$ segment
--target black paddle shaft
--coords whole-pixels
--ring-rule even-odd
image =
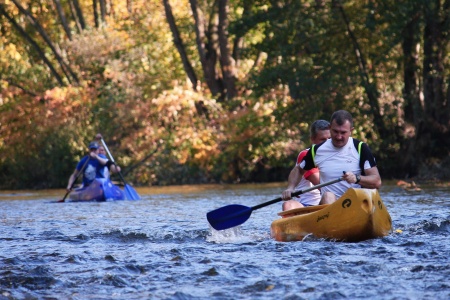
[[[122,175],[122,174],[119,170],[118,174],[124,185],[125,195],[129,200],[138,200],[141,198],[140,197],[134,189],[129,185],[127,183]],[[105,149],[109,156],[110,160],[114,163],[115,163],[114,159],[107,146],[102,137],[101,140],[101,141]]]
[[[115,164],[115,163],[114,159],[107,146],[106,145],[105,141],[103,139],[102,137],[101,142],[105,149],[108,154],[109,157],[114,164]],[[118,174],[120,178],[124,184],[125,185],[127,185],[127,183],[122,175],[120,171],[119,170]]]
[[[332,181],[316,185],[312,187],[302,190],[295,192],[291,194],[292,197],[300,195],[322,187],[325,186],[336,183],[342,180],[342,178],[339,178]],[[273,200],[251,207],[252,211],[278,202],[284,200],[280,197]]]

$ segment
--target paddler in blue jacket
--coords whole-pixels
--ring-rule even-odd
[[[70,177],[68,183],[67,187],[67,191],[70,191],[73,184],[79,173],[83,171],[83,186],[88,186],[93,182],[95,178],[106,178],[105,173],[104,175],[105,165],[108,169],[115,164],[100,153],[99,155],[99,144],[96,142],[91,142],[89,145],[89,154],[81,159],[78,163],[74,171]]]

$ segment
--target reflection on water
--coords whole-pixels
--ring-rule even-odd
[[[270,225],[281,208],[281,203],[271,205],[253,212],[249,220],[238,227],[223,231],[212,230],[206,220],[206,212],[230,204],[253,206],[279,197],[285,184],[226,186],[222,185],[182,186],[163,188],[136,189],[143,199],[139,201],[121,201],[105,203],[53,203],[65,195],[64,190],[42,191],[7,191],[0,194],[0,298],[11,299],[216,299],[360,299],[364,298],[387,299],[450,299],[449,235],[450,231],[449,200],[450,190],[448,186],[434,187],[421,185],[422,191],[411,193],[391,184],[385,185],[380,192],[393,220],[394,232],[387,237],[356,243],[338,243],[307,237],[304,242],[282,243],[270,239]]]

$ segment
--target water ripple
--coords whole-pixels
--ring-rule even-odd
[[[427,190],[414,194],[387,188],[381,195],[393,219],[394,230],[389,236],[357,243],[343,243],[307,236],[303,242],[280,243],[270,238],[270,223],[281,208],[281,204],[267,207],[254,212],[249,220],[240,226],[224,231],[214,231],[205,220],[206,211],[235,202],[253,206],[278,196],[282,188],[251,186],[210,191],[202,187],[198,191],[190,190],[184,194],[142,194],[143,200],[130,202],[124,201],[105,203],[48,203],[49,197],[31,199],[33,192],[2,196],[0,220],[0,299],[253,299],[448,299],[450,295],[450,265],[448,259],[450,248],[448,241],[450,220],[447,203],[450,194],[449,189]],[[21,200],[17,197],[23,194],[28,198]]]

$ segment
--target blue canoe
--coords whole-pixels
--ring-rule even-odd
[[[74,190],[70,193],[69,198],[71,202],[86,201],[108,201],[125,200],[125,196],[123,191],[117,186],[112,183],[111,180],[102,178],[96,178],[90,185],[86,187],[82,187]]]

